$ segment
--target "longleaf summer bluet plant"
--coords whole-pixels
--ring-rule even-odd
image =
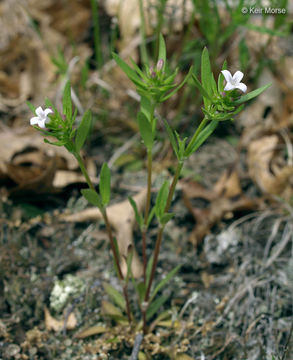
[[[144,145],[146,149],[147,163],[147,193],[144,211],[140,213],[134,199],[128,197],[141,233],[143,268],[143,279],[135,279],[132,273],[131,266],[133,250],[130,246],[126,261],[128,270],[122,271],[118,244],[111,228],[107,214],[107,207],[110,201],[111,189],[111,174],[107,163],[102,164],[98,189],[93,184],[89,176],[81,154],[81,150],[89,133],[91,125],[91,112],[86,110],[78,127],[74,126],[77,110],[73,111],[71,96],[71,86],[69,82],[65,86],[63,96],[63,108],[61,113],[49,100],[45,101],[45,111],[40,106],[36,109],[32,104],[27,103],[35,115],[31,120],[31,124],[46,137],[44,141],[56,146],[63,146],[75,157],[89,188],[81,190],[82,195],[93,205],[99,209],[104,219],[117,274],[122,286],[123,295],[110,285],[105,285],[105,290],[114,303],[126,314],[128,322],[138,331],[142,330],[146,334],[149,329],[149,322],[157,313],[168,297],[160,294],[163,287],[168,284],[179,269],[179,265],[167,274],[159,283],[154,286],[155,275],[165,228],[167,224],[176,214],[170,212],[173,197],[185,160],[202,145],[222,121],[231,120],[243,109],[244,103],[259,95],[271,85],[269,84],[246,94],[247,88],[241,81],[244,73],[237,71],[233,76],[227,69],[226,61],[216,83],[212,72],[207,48],[203,48],[201,60],[201,82],[191,68],[182,83],[176,84],[176,77],[178,70],[171,71],[168,66],[166,56],[166,48],[164,39],[161,34],[159,43],[158,60],[154,66],[145,65],[144,69],[139,68],[131,59],[131,67],[113,52],[113,58],[135,86],[140,98],[140,108],[137,115],[138,128]],[[161,185],[152,208],[151,201],[153,158],[153,147],[157,139],[157,124],[158,120],[156,113],[158,106],[170,98],[181,88],[189,82],[193,80],[203,99],[203,119],[190,138],[182,138],[164,119],[164,124],[176,161],[176,169],[171,183],[166,181]],[[130,281],[134,285],[141,313],[141,321],[137,321],[131,309],[128,289]],[[157,222],[157,232],[155,244],[150,257],[147,256],[148,238],[148,228],[155,217]],[[52,141],[52,136],[57,141]]]

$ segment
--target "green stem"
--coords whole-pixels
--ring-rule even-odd
[[[119,259],[119,255],[116,248],[112,231],[109,220],[107,214],[106,208],[102,207],[100,210],[105,224],[108,237],[110,241],[110,245],[114,260],[118,272],[118,276],[121,281],[125,278],[124,277],[121,268]],[[73,152],[73,154],[77,160],[81,170],[85,178],[88,185],[91,190],[96,191],[94,186],[89,176],[83,161],[79,153]],[[126,283],[123,287],[123,292],[126,304],[126,309],[129,323],[131,323],[131,314],[128,295],[127,290],[127,285]]]
[[[150,208],[151,200],[152,175],[152,147],[147,149],[147,192],[145,208],[144,217],[144,226],[142,230],[142,242],[143,264],[143,269],[144,283],[146,287],[146,273],[147,261],[146,248],[147,226]],[[155,124],[156,119],[154,116],[155,108],[156,106],[156,102],[152,101],[152,103],[150,113],[150,118],[149,120],[151,124],[153,130],[156,126],[156,122]]]
[[[144,217],[144,227],[142,233],[142,242],[143,262],[143,266],[144,284],[146,284],[146,270],[147,264],[146,247],[146,243],[147,225],[150,207],[151,199],[152,174],[152,150],[148,148],[147,155],[147,169],[148,173],[147,180],[147,193],[145,210]]]
[[[152,266],[150,278],[149,283],[148,283],[144,301],[147,303],[149,299],[151,287],[153,282],[158,261],[163,234],[165,226],[161,225],[158,232],[154,251],[154,258]],[[172,183],[169,189],[169,192],[166,204],[164,211],[166,214],[169,210],[174,194],[177,183],[184,163],[183,161],[179,161],[174,175]],[[143,312],[143,330],[145,334],[147,331],[146,318],[146,314],[147,306],[146,308]]]

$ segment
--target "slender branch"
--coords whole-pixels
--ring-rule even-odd
[[[144,284],[146,284],[146,270],[147,264],[146,247],[146,243],[147,225],[150,207],[151,197],[152,176],[152,153],[151,149],[148,149],[147,156],[147,170],[148,174],[147,181],[147,191],[146,204],[144,216],[144,227],[142,233],[142,240],[143,264],[143,268]]]
[[[108,218],[107,213],[105,207],[102,211],[102,215],[106,226],[106,230],[110,241],[110,244],[114,259],[115,263],[117,267],[118,273],[120,280],[122,280],[124,279],[120,264],[119,257],[115,244],[112,231]]]
[[[79,153],[73,153],[73,154],[78,162],[80,168],[84,177],[85,177],[87,183],[90,189],[96,191],[94,186],[90,178],[86,169],[83,161]]]
[[[142,242],[143,264],[143,268],[144,284],[146,287],[146,275],[147,259],[146,250],[147,226],[149,213],[150,209],[151,199],[152,175],[152,147],[148,147],[147,150],[147,192],[145,208],[144,217],[144,226],[142,230]],[[156,104],[153,100],[150,113],[150,121],[152,128],[153,129],[155,125],[154,121],[156,121],[154,115]]]
[[[130,305],[127,289],[127,283],[125,283],[125,285],[123,287],[123,294],[125,299],[126,305],[126,310],[129,324],[131,323],[132,319],[131,314]]]
[[[106,228],[107,234],[110,241],[110,244],[111,250],[113,254],[114,260],[117,270],[119,279],[122,281],[124,278],[121,268],[119,259],[119,255],[116,248],[114,240],[113,234],[107,214],[106,208],[102,207],[101,211]],[[73,154],[77,160],[81,170],[85,178],[90,189],[96,191],[94,186],[90,178],[86,169],[83,161],[79,153],[73,153]],[[123,292],[126,304],[126,310],[128,318],[129,323],[131,323],[131,315],[130,306],[127,289],[127,282],[123,287]]]
[[[149,299],[151,287],[153,282],[158,261],[163,234],[165,226],[161,225],[159,228],[155,245],[154,254],[154,258],[151,271],[149,283],[147,285],[147,289],[145,295],[145,302],[147,303]],[[172,183],[169,189],[169,193],[164,211],[166,214],[169,210],[173,197],[177,183],[183,166],[183,161],[179,161],[181,162],[178,162],[176,170],[173,179]],[[146,319],[146,314],[147,306],[146,308],[143,312],[143,330],[145,334],[147,332]]]

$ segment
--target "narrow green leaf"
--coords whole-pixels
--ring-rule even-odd
[[[211,71],[210,76],[210,81],[212,89],[213,94],[217,96],[218,95],[217,88],[217,87],[213,73]]]
[[[178,151],[178,147],[173,131],[169,125],[167,121],[167,120],[164,119],[164,124],[167,131],[168,136],[174,152],[177,158],[178,160],[179,158]]]
[[[161,99],[160,98],[160,102],[164,102],[165,101],[171,97],[180,89],[181,89],[188,80],[191,75],[192,75],[193,68],[191,65],[191,68],[190,68],[188,73],[183,81],[171,92]]]
[[[150,149],[152,146],[153,142],[153,138],[152,129],[151,125],[149,121],[143,112],[139,111],[137,119],[138,119],[138,122],[140,134],[143,140],[146,147]]]
[[[153,207],[150,212],[147,220],[147,227],[149,226],[155,214],[155,207]]]
[[[131,57],[130,59],[131,63],[135,70],[137,74],[139,74],[142,79],[146,81],[149,79],[147,77],[143,72],[137,65]]]
[[[103,204],[106,205],[108,204],[110,200],[111,186],[111,175],[110,170],[107,164],[108,163],[104,163],[101,170],[100,175],[100,180],[99,187],[100,193],[102,200]]]
[[[166,225],[175,215],[175,213],[166,213],[162,215],[160,221],[160,222],[162,225]]]
[[[152,114],[153,110],[151,102],[148,97],[144,96],[141,96],[140,104],[141,110],[141,111],[146,117],[150,122],[151,116],[151,112]]]
[[[137,206],[133,198],[129,196],[128,199],[134,211],[135,215],[136,221],[138,224],[141,229],[143,225],[143,220],[142,216],[139,212],[137,208]]]
[[[146,288],[143,282],[140,282],[137,286],[138,295],[139,295],[140,302],[144,301],[145,294],[146,290]]]
[[[34,113],[35,114],[36,107],[30,102],[28,101],[26,101],[27,106],[29,107],[33,114]]]
[[[218,125],[218,121],[217,120],[213,120],[201,131],[197,139],[190,150],[189,146],[188,148],[187,146],[185,153],[183,154],[187,157],[189,156],[199,148],[203,143],[213,132],[217,126]]]
[[[126,309],[126,305],[124,297],[117,291],[114,287],[107,283],[103,283],[103,286],[106,292],[112,301],[123,310],[125,311]]]
[[[209,99],[207,100],[211,100],[211,98],[207,92],[202,86],[200,82],[197,78],[195,74],[192,74],[192,77],[194,81],[197,88],[198,88],[200,92],[203,97]]]
[[[56,109],[51,101],[47,98],[45,100],[45,106],[48,107],[52,107],[52,110],[53,108],[55,112]]]
[[[271,83],[270,83],[266,85],[247,94],[242,96],[237,100],[234,101],[235,104],[241,104],[246,102],[254,98],[259,95],[272,85]]]
[[[162,71],[164,71],[166,63],[166,47],[164,38],[162,34],[160,34],[159,41],[159,47],[158,60],[162,59],[164,62],[163,68]]]
[[[161,218],[164,213],[165,208],[168,196],[169,190],[169,184],[167,180],[162,184],[162,185],[157,195],[156,199],[155,208],[155,212],[158,219],[161,223]]]
[[[179,148],[178,154],[179,152],[179,158],[182,159],[185,155],[184,156],[185,150],[185,146],[187,139],[187,137],[186,137],[182,140],[181,140],[179,135],[175,130],[175,133],[177,140]]]
[[[218,78],[218,91],[220,95],[224,90],[224,77],[221,71]],[[227,61],[225,60],[223,64],[222,69],[223,70],[227,69]]]
[[[111,303],[107,301],[103,300],[101,304],[102,312],[105,315],[110,317],[116,321],[121,324],[125,324],[128,322],[126,317],[122,314],[121,310]]]
[[[91,123],[91,117],[92,119],[91,113],[88,109],[84,114],[81,122],[77,130],[75,140],[76,151],[79,153],[84,144],[85,141],[90,129]]]
[[[50,144],[50,145],[59,146],[64,146],[66,143],[66,141],[62,141],[62,140],[54,142],[47,140],[49,139],[44,139],[44,142]],[[51,135],[50,133],[49,135]]]
[[[169,295],[163,295],[161,296],[153,302],[150,305],[147,310],[146,314],[146,318],[147,320],[151,319],[153,315],[155,315],[161,306],[169,299]]]
[[[163,278],[160,282],[155,288],[152,294],[150,302],[151,301],[152,301],[160,290],[174,277],[179,270],[181,266],[182,265],[178,265],[168,273],[165,278]]]
[[[128,283],[129,279],[132,274],[132,268],[131,268],[133,257],[133,246],[131,245],[129,245],[127,251],[127,256],[126,260],[127,268],[126,280],[125,278],[126,283]]]
[[[135,71],[115,53],[112,53],[112,55],[117,64],[125,73],[131,81],[135,83],[138,87],[141,86],[144,88],[146,88],[146,84],[141,81],[141,80]]]
[[[71,121],[72,113],[72,109],[71,90],[71,85],[69,81],[68,80],[64,88],[63,95],[63,113],[68,121]]]
[[[97,208],[102,209],[102,201],[100,197],[94,190],[90,189],[82,189],[81,191],[82,195],[86,198],[87,201],[93,205],[99,207]]]
[[[208,49],[205,47],[202,53],[201,62],[201,82],[203,87],[206,91],[211,98],[213,93],[212,86],[211,71],[211,67],[209,57]],[[206,108],[210,103],[211,102],[207,99],[209,98],[204,97],[204,102]]]

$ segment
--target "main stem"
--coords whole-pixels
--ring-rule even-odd
[[[147,264],[146,247],[146,243],[147,225],[150,207],[151,199],[152,174],[152,153],[151,149],[148,149],[147,154],[147,173],[148,171],[147,180],[147,193],[145,210],[144,217],[144,227],[142,233],[142,242],[143,262],[143,268],[144,284],[146,284],[146,270]]]
[[[150,278],[149,283],[148,283],[144,301],[145,301],[147,304],[149,300],[151,287],[154,279],[155,273],[156,268],[160,251],[160,248],[162,240],[164,230],[165,226],[161,225],[158,232],[154,251],[154,258],[152,266]],[[172,183],[169,189],[169,193],[164,211],[166,214],[169,210],[173,197],[177,183],[183,166],[183,161],[179,161],[174,175]],[[143,312],[143,330],[145,334],[147,331],[146,317],[147,305],[146,308]]]
[[[110,245],[113,255],[119,278],[122,281],[124,278],[121,268],[119,259],[119,255],[116,248],[112,231],[107,214],[106,209],[104,206],[101,210],[101,211],[106,227],[107,234],[110,241]],[[90,178],[86,169],[83,161],[79,153],[74,153],[74,155],[77,160],[81,170],[86,180],[88,185],[91,190],[96,191],[94,186]],[[131,314],[128,295],[127,290],[127,285],[126,283],[123,287],[123,292],[126,304],[126,308],[129,324],[131,321]]]
[[[143,264],[143,268],[144,284],[146,287],[146,276],[147,260],[146,247],[147,227],[150,208],[151,200],[152,175],[152,147],[148,147],[147,150],[147,192],[145,209],[144,216],[144,225],[142,231],[142,244]],[[155,106],[156,108],[156,104],[155,100],[152,104],[150,114],[150,121],[152,128],[156,125],[153,122],[157,120],[154,118]]]

